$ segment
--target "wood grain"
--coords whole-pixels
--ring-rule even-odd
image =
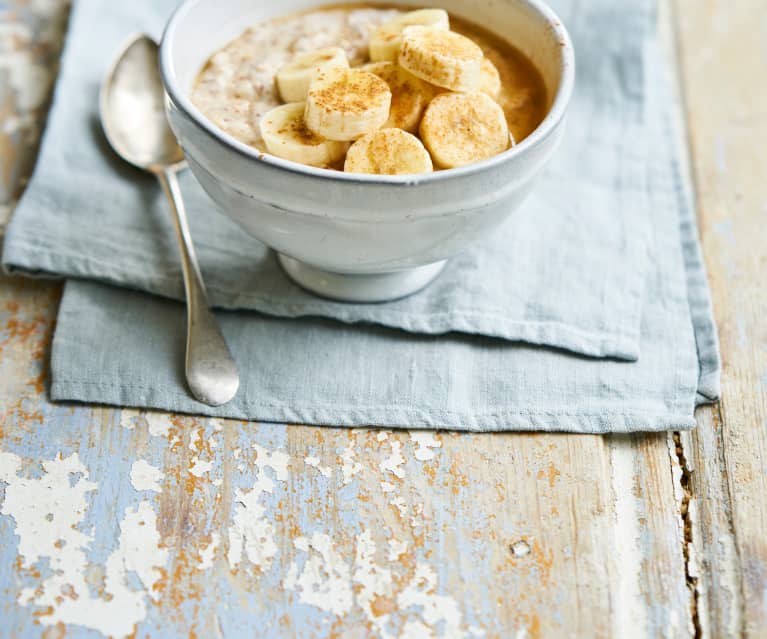
[[[508,434],[504,435],[419,434],[256,424],[47,403],[44,396],[45,361],[56,308],[57,286],[6,279],[0,281],[0,374],[8,381],[0,390],[0,450],[25,468],[77,457],[93,489],[86,494],[84,511],[70,522],[94,526],[80,559],[69,557],[59,565],[69,589],[90,612],[80,623],[59,625],[60,632],[79,637],[88,628],[122,636],[109,600],[124,606],[141,600],[147,611],[128,618],[130,630],[153,636],[185,636],[190,627],[199,636],[253,634],[265,628],[299,637],[512,637],[585,636],[692,637],[682,555],[682,540],[666,435],[600,437]],[[19,636],[40,636],[50,622],[62,623],[64,604],[37,605],[45,596],[22,597],[25,588],[46,593],[56,584],[45,565],[55,559],[56,539],[50,537],[37,562],[19,551],[29,540],[25,520],[45,526],[45,508],[58,517],[77,487],[66,483],[56,489],[53,502],[26,510],[6,503],[0,521],[3,564],[15,566],[12,581],[4,580],[0,611]],[[113,568],[113,557],[121,558],[132,514],[142,513],[157,531],[152,545],[141,548],[151,563],[136,568],[151,577],[123,589],[114,586],[130,576]],[[5,500],[55,472],[51,466],[22,483],[26,471],[6,479]],[[156,469],[149,480],[138,472],[143,463]],[[78,590],[79,582],[97,584],[92,592]]]
[[[699,412],[699,430],[684,437],[685,455],[690,460],[698,523],[695,548],[700,564],[703,593],[711,636],[767,637],[767,388],[767,296],[765,282],[767,271],[767,167],[764,142],[767,138],[767,84],[757,78],[767,78],[767,58],[764,47],[767,36],[766,11],[749,0],[717,1],[676,0],[677,35],[693,167],[699,207],[703,247],[711,284],[723,355],[722,402],[716,409]]]

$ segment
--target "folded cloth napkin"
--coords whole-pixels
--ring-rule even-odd
[[[371,307],[343,306],[290,297],[291,315],[325,315],[329,318],[369,323],[350,325],[324,318],[284,319],[243,311],[218,313],[242,374],[241,391],[229,405],[213,409],[191,400],[183,382],[184,310],[179,303],[95,283],[68,281],[62,301],[51,361],[52,398],[148,407],[250,419],[350,426],[368,425],[485,430],[562,430],[589,433],[692,428],[694,405],[718,397],[718,348],[690,198],[671,116],[671,97],[655,57],[652,29],[653,2],[553,2],[572,30],[582,66],[566,146],[528,206],[503,230],[506,242],[523,249],[515,234],[524,232],[536,249],[527,253],[528,267],[510,261],[499,271],[486,261],[509,259],[491,240],[460,259],[458,265],[475,265],[475,277],[521,268],[534,284],[509,282],[499,314],[514,318],[511,332],[459,325],[425,326],[386,315],[395,305]],[[64,101],[68,81],[85,83],[74,61],[89,58],[76,37],[97,19],[93,0],[78,1],[50,127],[44,142],[40,166],[8,233],[4,261],[11,267],[98,279],[164,293],[148,271],[137,280],[134,265],[158,248],[133,251],[147,229],[141,208],[118,195],[109,162],[94,166],[92,149],[56,147],[56,131],[94,109],[89,100]],[[398,305],[394,316],[402,318],[426,310],[475,307],[482,302],[481,286],[452,269],[430,290]],[[532,286],[554,285],[542,271],[553,259],[561,270],[572,269],[600,291],[598,296],[578,282],[571,291],[557,285],[557,298]],[[148,0],[132,2],[130,14],[100,13],[99,31],[116,18],[128,29],[146,25],[157,16]],[[127,207],[131,215],[110,217],[119,230],[83,225],[88,216],[113,215],[107,206],[93,205],[103,184],[116,207]],[[634,322],[639,329],[633,349],[605,348],[604,337]],[[80,161],[100,179],[74,178],[67,188],[62,172],[46,166],[65,159],[75,172]],[[100,250],[92,262],[94,228],[108,236],[111,255]],[[631,320],[619,306],[618,280],[633,292],[622,300],[638,315]],[[206,276],[229,257],[207,252]],[[587,349],[565,337],[574,326],[578,336],[596,338]],[[166,233],[159,208],[149,218],[156,234]],[[250,302],[217,300],[228,306],[251,306],[258,296],[246,284]],[[542,324],[548,327],[542,340],[519,329]],[[271,285],[270,303],[285,293],[286,282]],[[211,228],[210,250],[216,245],[223,219]],[[621,237],[621,256],[614,254],[614,232]],[[497,339],[492,335],[525,339],[529,345]],[[81,146],[97,145],[97,136],[83,138]],[[559,235],[542,243],[551,224]],[[611,150],[609,164],[598,159],[605,148]],[[44,225],[56,224],[56,232],[44,235]],[[50,214],[57,206],[64,224]],[[279,316],[274,306],[258,309]],[[437,336],[426,332],[463,331]],[[173,276],[169,266],[161,279]]]
[[[455,258],[435,283],[416,296],[383,305],[342,304],[313,297],[292,283],[277,264],[274,254],[218,211],[188,171],[181,181],[198,257],[212,303],[220,308],[253,310],[280,317],[323,316],[346,322],[369,322],[426,334],[457,332],[486,335],[567,349],[581,354],[635,360],[639,354],[640,315],[648,252],[645,185],[646,145],[642,133],[644,109],[642,46],[651,27],[652,2],[643,0],[627,11],[617,13],[610,0],[594,0],[575,12],[575,1],[560,2],[575,36],[580,65],[578,89],[570,107],[570,129],[548,172],[541,178],[531,198],[493,238]],[[99,84],[119,42],[135,30],[159,34],[176,0],[136,0],[130,3],[78,0],[75,4],[55,98],[36,173],[8,228],[3,260],[6,270],[93,279],[183,300],[180,268],[167,203],[154,179],[127,166],[105,144],[97,114]],[[618,30],[599,29],[605,21],[615,22]]]

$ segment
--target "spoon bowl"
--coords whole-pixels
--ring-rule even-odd
[[[156,42],[140,34],[131,38],[120,53],[103,86],[100,102],[100,115],[105,134],[111,146],[123,159],[138,168],[152,172],[162,171],[164,167],[184,168],[185,164],[183,152],[167,122],[164,110],[165,95],[157,63],[159,51]]]

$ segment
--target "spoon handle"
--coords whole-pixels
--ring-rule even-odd
[[[187,382],[192,393],[198,400],[212,406],[224,405],[236,394],[239,384],[238,371],[215,317],[209,307],[205,288],[194,251],[176,171],[172,169],[166,169],[156,174],[170,203],[180,252],[186,296],[187,316],[187,333],[185,369]]]

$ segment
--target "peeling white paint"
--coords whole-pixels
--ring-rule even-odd
[[[199,550],[200,562],[198,566],[199,570],[206,570],[212,567],[216,549],[217,549],[220,543],[220,534],[214,531],[211,535],[211,542],[204,548]]]
[[[427,564],[419,562],[416,566],[415,574],[410,582],[397,596],[397,604],[400,609],[406,609],[412,606],[420,609],[420,615],[427,626],[433,627],[439,623],[444,623],[442,636],[446,639],[462,639],[465,635],[461,628],[462,615],[455,600],[452,597],[436,594],[437,578],[434,569]]]
[[[407,516],[408,508],[404,498],[399,496],[389,502],[389,503],[397,508],[401,517]]]
[[[391,443],[391,455],[387,458],[381,461],[379,467],[382,473],[389,472],[401,479],[405,477],[405,471],[401,466],[405,463],[405,459],[401,453],[401,442],[397,440],[393,440]]]
[[[406,622],[403,627],[401,634],[399,635],[399,639],[435,639],[435,635],[431,628],[419,621],[411,621]]]
[[[375,628],[380,639],[393,639],[392,635],[386,630],[390,615],[373,609],[373,603],[380,597],[392,597],[392,577],[390,569],[379,566],[375,562],[376,545],[369,528],[356,536],[356,551],[354,564],[353,581],[359,586],[356,590],[356,602],[364,611],[370,624]]]
[[[486,631],[480,627],[476,626],[469,626],[467,629],[469,634],[474,637],[479,638],[486,636]]]
[[[352,566],[333,546],[331,536],[315,531],[310,537],[302,536],[294,540],[295,548],[309,555],[302,564],[298,561],[292,562],[283,581],[284,588],[298,593],[300,601],[340,617],[350,612],[355,605],[361,608],[374,632],[370,635],[385,639],[394,639],[388,609],[407,610],[409,619],[396,639],[415,639],[436,638],[438,629],[440,639],[465,639],[468,635],[462,628],[462,615],[455,599],[437,593],[437,577],[435,571],[425,563],[418,563],[411,579],[398,594],[389,564],[381,565],[375,561],[377,549],[371,530],[363,530],[355,539],[355,548]],[[389,543],[389,561],[394,561],[407,551],[407,543],[392,539]],[[482,628],[472,627],[472,636],[481,638],[485,634]]]
[[[435,458],[434,448],[442,448],[442,442],[433,435],[432,431],[412,431],[410,434],[411,439],[417,446],[415,453],[415,458],[420,461],[427,461]]]
[[[394,539],[390,539],[388,542],[389,549],[388,558],[389,561],[398,561],[401,555],[405,554],[407,551],[407,542],[401,541]]]
[[[633,605],[642,598],[642,589],[640,581],[640,572],[642,568],[642,561],[639,549],[640,527],[640,515],[637,509],[637,499],[634,494],[634,453],[628,440],[614,440],[610,439],[611,481],[613,492],[615,538],[619,541],[615,546],[618,556],[615,563],[621,567],[610,589],[612,616],[615,625],[612,632],[620,634],[625,628],[630,628],[639,636],[649,636],[653,634],[646,626],[647,619],[641,606]]]
[[[164,475],[162,471],[144,460],[137,460],[132,465],[130,472],[130,481],[135,490],[140,491],[149,491],[162,492],[162,488],[160,482],[164,479]]]
[[[149,435],[157,437],[167,437],[171,427],[173,425],[170,418],[170,414],[158,412],[147,412],[145,416],[148,426]]]
[[[342,481],[343,485],[348,485],[352,480],[354,476],[361,472],[363,468],[361,464],[355,460],[355,452],[352,446],[350,445],[343,450],[341,455],[342,465]]]
[[[55,460],[42,461],[43,474],[38,478],[18,476],[22,463],[18,456],[0,451],[0,480],[7,483],[4,502],[0,512],[13,518],[23,568],[31,568],[40,560],[47,559],[51,573],[40,581],[36,589],[24,588],[17,601],[22,605],[32,605],[47,609],[51,612],[36,618],[43,625],[69,624],[83,626],[111,636],[124,637],[132,633],[135,625],[147,616],[147,596],[155,599],[160,595],[154,589],[167,562],[169,552],[160,546],[160,538],[156,525],[156,515],[148,500],[126,508],[121,522],[118,546],[106,559],[103,595],[94,599],[86,579],[89,566],[87,555],[95,535],[78,530],[88,510],[87,494],[97,489],[97,484],[89,480],[88,470],[75,453],[63,459],[60,453]],[[130,585],[129,572],[136,576],[142,588],[135,589]]]
[[[515,557],[522,557],[526,556],[530,554],[531,550],[530,546],[526,540],[519,540],[511,545],[511,550]]]
[[[307,456],[304,460],[305,464],[309,466],[317,469],[324,477],[329,478],[332,476],[332,469],[327,466],[321,466],[319,457],[314,456]]]
[[[190,434],[189,449],[193,452],[197,452],[200,450],[202,437],[202,429],[196,429]]]
[[[212,435],[208,438],[207,443],[210,449],[213,450],[217,448],[218,446],[218,442],[215,436],[216,435]]]
[[[382,442],[388,439],[389,433],[388,431],[381,431],[377,434],[376,438],[378,442]]]
[[[395,491],[396,487],[395,485],[389,482],[383,481],[382,481],[380,485],[381,485],[381,489],[383,493],[387,493]]]
[[[349,612],[353,604],[353,594],[351,582],[351,569],[342,556],[333,548],[331,539],[327,534],[316,532],[309,538],[299,537],[294,540],[295,547],[310,554],[299,572],[296,562],[292,564],[283,583],[284,588],[298,592],[300,601],[339,616]]]
[[[233,570],[241,562],[243,550],[249,561],[258,568],[267,569],[277,552],[277,548],[274,538],[274,527],[266,516],[266,507],[259,501],[264,493],[273,493],[275,484],[267,474],[267,468],[272,470],[276,480],[286,482],[289,456],[281,451],[270,452],[257,444],[253,444],[258,456],[255,461],[257,478],[253,488],[249,490],[236,489],[233,520],[228,532],[229,546],[227,557],[230,566]]]
[[[211,419],[210,422],[212,425],[213,429],[215,432],[219,432],[223,430],[223,424],[221,420],[219,419]]]
[[[139,412],[135,410],[127,409],[121,409],[119,417],[119,423],[121,427],[127,430],[133,430],[136,424],[135,421],[139,414]]]
[[[210,471],[213,466],[213,462],[201,460],[195,456],[192,460],[193,464],[189,469],[189,473],[199,478]]]
[[[422,503],[415,503],[412,507],[413,514],[410,519],[410,523],[411,527],[415,529],[424,525],[424,519],[423,517],[424,507]]]

